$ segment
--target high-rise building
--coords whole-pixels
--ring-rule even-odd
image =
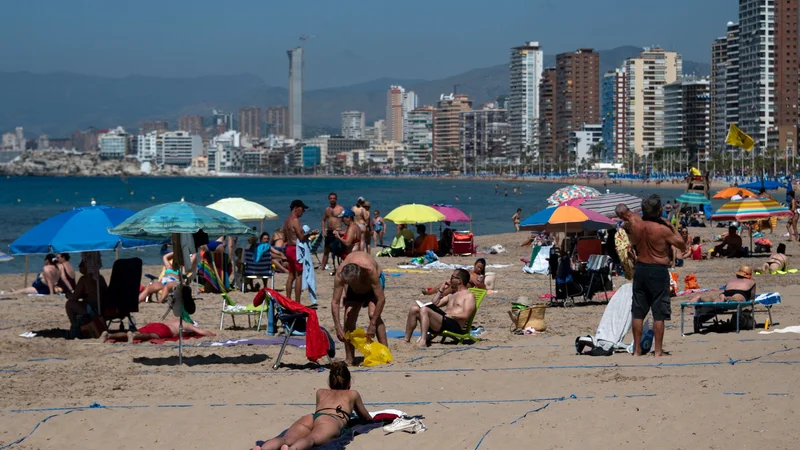
[[[244,136],[256,139],[260,139],[261,133],[262,112],[260,108],[253,106],[248,107],[239,108],[238,115],[238,131]]]
[[[386,139],[390,141],[401,142],[406,140],[409,126],[408,117],[408,113],[417,107],[418,98],[413,91],[407,91],[401,86],[392,85],[387,92],[386,117]]]
[[[446,95],[442,94],[434,112],[433,121],[433,158],[434,166],[440,168],[448,166],[455,167],[463,162],[459,151],[460,147],[459,143],[460,113],[472,109],[472,102],[466,94],[452,94]]]
[[[642,155],[664,147],[664,96],[663,85],[675,81],[682,76],[682,58],[677,52],[667,52],[660,48],[645,48],[638,56],[625,61],[627,100],[626,151]]]
[[[100,150],[100,157],[108,159],[119,159],[123,158],[128,154],[129,144],[129,135],[122,127],[118,127],[98,136],[98,143]]]
[[[289,68],[289,133],[288,137],[299,140],[303,138],[303,126],[302,122],[303,116],[303,71],[304,67],[303,56],[303,47],[298,47],[287,52],[290,61]]]
[[[372,143],[383,143],[386,139],[385,140],[386,131],[385,120],[378,120],[373,123],[373,126],[365,127],[365,133],[364,137]]]
[[[288,123],[289,114],[287,106],[279,105],[267,107],[266,116],[267,136],[287,136],[288,130],[289,130]]]
[[[726,34],[726,51],[727,63],[725,67],[725,116],[726,128],[725,133],[727,136],[727,131],[730,124],[739,124],[739,92],[740,88],[739,67],[740,62],[739,53],[739,23],[728,22]]]
[[[37,149],[42,150],[49,149],[50,147],[49,137],[45,134],[39,135]]]
[[[407,139],[409,124],[408,120],[409,112],[412,111],[418,107],[418,97],[414,91],[407,91],[404,96],[403,101],[403,137],[402,141],[406,141]]]
[[[617,69],[607,72],[603,77],[601,89],[602,137],[602,151],[600,161],[606,163],[620,162],[624,158],[625,150],[625,132],[627,111],[626,76],[624,69]]]
[[[584,123],[576,130],[571,131],[569,137],[568,146],[571,157],[578,165],[583,165],[600,158],[602,153],[596,154],[593,151],[596,145],[601,143],[602,139],[602,124],[590,124]]]
[[[498,108],[496,103],[492,102],[476,110],[461,112],[459,140],[462,154],[465,161],[468,172],[478,172],[478,168],[484,166],[487,162],[502,163],[507,162],[507,156],[510,134],[510,126],[507,120],[507,114],[506,110]]]
[[[739,127],[756,141],[756,149],[763,149],[768,139],[768,131],[775,123],[775,75],[774,71],[775,55],[774,37],[775,29],[775,0],[739,0]],[[797,83],[795,82],[794,91],[797,96]],[[793,45],[797,45],[796,33]],[[793,14],[798,15],[796,9]],[[785,59],[786,55],[780,55]]]
[[[235,130],[233,120],[233,113],[226,112],[221,110],[213,109],[213,118],[214,134],[218,135],[222,134],[226,132]]]
[[[531,41],[522,46],[512,48],[510,55],[510,93],[507,99],[508,116],[511,132],[510,153],[509,158],[515,162],[519,162],[520,158],[532,151],[538,150],[539,139],[540,98],[539,93],[543,70],[543,52],[538,42]]]
[[[541,83],[539,87],[540,113],[539,125],[538,129],[539,135],[539,157],[541,161],[551,164],[555,161],[556,154],[555,137],[556,109],[556,68],[546,68],[542,73]]]
[[[152,121],[146,121],[142,122],[141,127],[141,134],[147,134],[153,131],[163,132],[168,130],[168,122],[161,120],[154,120]]]
[[[710,80],[703,78],[686,77],[664,85],[664,147],[685,150],[692,161],[706,160],[710,148],[711,126],[710,114],[711,106]]]
[[[434,108],[431,106],[423,106],[409,112],[409,129],[407,141],[406,157],[409,167],[414,168],[431,168],[432,160],[433,134],[433,126]]]
[[[774,60],[775,106],[775,126],[798,126],[798,101],[800,101],[800,92],[798,88],[800,84],[798,54],[798,9],[800,1],[796,0],[774,0],[774,46],[775,56]]]
[[[179,119],[179,130],[183,131],[187,131],[191,135],[196,135],[201,136],[201,139],[205,139],[205,134],[204,121],[202,116],[198,115],[188,115],[186,116],[181,116]]]
[[[347,111],[341,113],[342,131],[342,137],[349,139],[361,139],[365,138],[365,130],[366,126],[365,121],[365,113],[358,111]]]
[[[573,52],[558,54],[556,58],[556,88],[555,92],[556,116],[555,129],[556,151],[562,154],[566,153],[569,147],[570,133],[574,130],[579,130],[583,123],[596,124],[600,123],[599,55],[590,48],[583,48]]]
[[[726,113],[727,96],[726,92],[727,68],[728,63],[727,42],[726,36],[715,39],[712,43],[711,76],[710,84],[711,104],[711,123],[710,152],[725,150],[725,140],[727,132]]]

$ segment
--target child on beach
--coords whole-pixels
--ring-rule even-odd
[[[359,393],[351,389],[351,376],[346,364],[338,360],[331,365],[328,382],[330,389],[319,389],[316,393],[316,411],[312,414],[305,415],[295,422],[286,432],[283,436],[269,440],[260,447],[254,447],[253,450],[304,450],[323,445],[340,436],[346,428],[353,411],[364,421],[372,421],[371,416],[365,407]]]

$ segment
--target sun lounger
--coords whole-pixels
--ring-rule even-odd
[[[236,326],[235,321],[235,316],[247,316],[248,320],[248,328],[252,328],[250,316],[258,316],[257,329],[259,332],[265,312],[270,318],[271,310],[268,304],[268,302],[266,302],[257,307],[251,304],[247,305],[239,304],[226,293],[222,293],[221,296],[223,300],[222,305],[220,325],[220,330],[222,330],[224,325],[224,318],[226,314],[231,316],[234,328]]]
[[[461,345],[465,341],[476,342],[481,340],[471,334],[473,321],[487,292],[485,289],[471,288],[469,290],[473,292],[476,302],[476,308],[472,315],[468,318],[465,329],[465,333],[461,334],[445,331],[438,333],[433,333],[442,336],[441,343],[445,342],[447,338],[453,339],[457,345]]]
[[[741,315],[743,308],[750,307],[752,310],[753,318],[755,318],[755,312],[765,312],[768,314],[769,322],[773,324],[771,309],[774,305],[782,303],[780,293],[774,292],[759,295],[753,301],[739,302],[735,301],[715,302],[681,302],[681,335],[685,337],[684,328],[684,309],[687,307],[695,307],[695,314],[697,314],[696,307],[701,306],[714,307],[714,315],[725,314],[730,314],[736,317],[736,332],[740,333],[740,325]],[[693,328],[696,334],[702,327],[702,322]],[[762,305],[766,309],[756,311],[756,305]]]

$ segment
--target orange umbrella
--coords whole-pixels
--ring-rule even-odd
[[[713,196],[714,199],[729,199],[736,195],[738,195],[744,198],[756,198],[759,196],[751,191],[747,189],[739,187],[730,187],[720,191]]]

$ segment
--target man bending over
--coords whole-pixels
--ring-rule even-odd
[[[148,324],[142,327],[136,332],[119,332],[113,333],[103,332],[100,339],[103,344],[110,339],[117,340],[126,340],[130,343],[136,340],[144,342],[150,340],[175,338],[179,336],[179,318],[172,318],[162,323],[157,322]],[[200,336],[217,336],[213,333],[202,329],[193,325],[192,323],[184,322],[183,327],[184,337],[188,334],[194,334]]]
[[[355,331],[358,316],[362,307],[368,308],[369,320],[369,325],[367,329],[367,339],[373,339],[376,335],[379,343],[388,346],[385,326],[381,316],[385,303],[384,287],[385,279],[377,262],[367,252],[357,251],[348,255],[337,269],[334,285],[331,307],[337,338],[344,343],[346,356],[345,361],[348,365],[353,365],[355,348],[345,337],[345,333]],[[345,317],[343,328],[340,319],[340,304],[345,286],[347,289],[344,297]]]
[[[476,309],[476,300],[473,293],[467,288],[470,278],[469,272],[463,269],[456,269],[451,276],[450,280],[440,287],[436,296],[432,302],[434,308],[415,305],[409,311],[406,328],[405,341],[409,342],[418,321],[420,325],[421,337],[418,341],[420,347],[426,347],[429,343],[427,336],[429,330],[435,334],[445,331],[459,334],[463,334],[469,331],[466,327],[467,322]],[[447,306],[446,312],[440,308]],[[443,296],[444,292],[450,292],[455,291]]]

